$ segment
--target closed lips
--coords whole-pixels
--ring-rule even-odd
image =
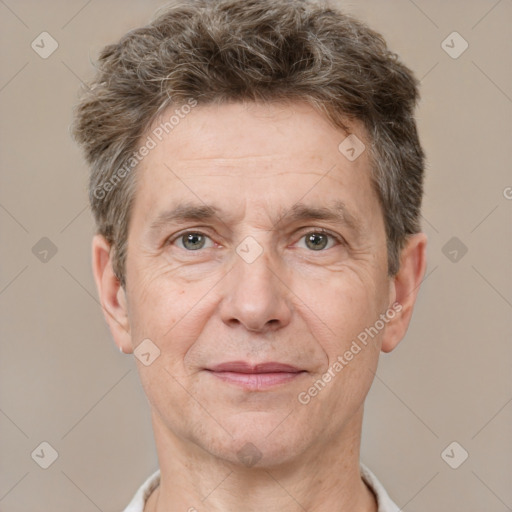
[[[226,372],[250,374],[273,373],[299,373],[305,371],[291,365],[277,362],[268,362],[255,364],[251,364],[243,361],[230,361],[206,369],[213,372]]]

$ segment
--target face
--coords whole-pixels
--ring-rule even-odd
[[[372,326],[394,301],[388,274],[385,229],[382,213],[370,180],[370,167],[367,150],[352,162],[337,148],[347,135],[306,104],[196,106],[142,161],[137,171],[137,187],[128,238],[126,298],[132,349],[148,338],[161,353],[148,367],[137,361],[142,383],[157,421],[172,439],[199,447],[224,460],[238,462],[246,450],[268,464],[283,462],[324,447],[345,429],[360,412],[373,378],[386,325],[363,345],[360,334]],[[367,144],[362,126],[354,123],[351,132]]]

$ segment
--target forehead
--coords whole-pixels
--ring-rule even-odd
[[[235,102],[220,104],[199,105],[191,108],[187,106],[167,109],[154,123],[146,135],[154,139],[157,147],[153,154],[159,153],[158,147],[172,148],[175,152],[174,156],[182,161],[189,160],[235,158],[266,158],[304,159],[308,162],[325,162],[326,158],[333,155],[339,156],[347,153],[340,153],[339,146],[349,135],[342,129],[331,124],[327,119],[306,102],[287,102],[267,104],[255,102]],[[367,137],[363,124],[356,119],[350,122],[350,130],[362,143]],[[363,152],[362,157],[353,162],[352,167],[363,169],[367,163],[367,155]]]
[[[181,112],[175,107],[165,111],[143,137],[143,141],[152,141],[153,147],[139,165],[136,202],[152,206],[146,213],[146,221],[151,222],[166,209],[175,208],[184,203],[216,205],[225,211],[238,209],[260,211],[275,211],[290,208],[297,203],[315,208],[319,208],[341,202],[345,207],[346,219],[353,213],[355,223],[358,210],[368,210],[363,216],[376,209],[378,201],[371,183],[370,163],[367,151],[363,151],[356,159],[347,158],[346,146],[347,133],[331,124],[311,106],[304,103],[268,104],[250,103],[233,103],[220,105],[199,105]],[[359,152],[368,143],[361,123],[353,122],[350,129],[362,146],[355,148]]]

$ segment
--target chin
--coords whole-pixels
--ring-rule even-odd
[[[206,445],[201,443],[212,455],[242,467],[253,468],[266,468],[288,463],[301,453],[307,449],[307,440],[305,436],[296,431],[291,432],[289,428],[279,428],[279,422],[283,420],[284,415],[277,421],[270,422],[255,418],[249,422],[240,422],[236,425],[225,425],[226,430],[231,433],[233,437],[223,436],[219,439],[209,439]]]

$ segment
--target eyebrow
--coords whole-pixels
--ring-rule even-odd
[[[277,225],[283,222],[294,223],[310,220],[323,220],[336,224],[346,226],[358,234],[361,232],[361,222],[354,214],[350,212],[342,201],[336,200],[329,207],[323,206],[321,207],[309,206],[302,203],[296,203],[287,212],[283,212],[277,221],[273,223],[272,229],[275,229]],[[223,217],[223,210],[213,205],[188,203],[181,203],[170,210],[162,212],[151,223],[149,228],[150,232],[156,232],[168,225],[173,224],[181,224],[189,222],[210,220],[217,217],[222,221]]]

